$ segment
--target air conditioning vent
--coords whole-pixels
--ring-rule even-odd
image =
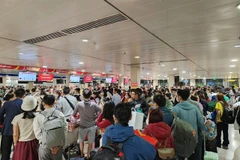
[[[82,32],[84,31],[93,29],[108,25],[123,21],[127,20],[128,19],[121,14],[118,14],[110,16],[100,19],[90,22],[84,24],[69,28],[65,29],[64,29],[59,32],[49,33],[51,34],[41,36],[26,40],[22,41],[28,44],[33,44],[49,40],[54,39],[61,37],[66,36],[69,34],[72,34]]]
[[[59,32],[53,32],[55,33],[50,33],[50,34],[34,38],[23,41],[24,42],[28,44],[33,44],[49,40],[58,38],[64,36],[66,36],[66,34]]]
[[[100,19],[90,22],[80,25],[66,29],[65,29],[61,31],[67,34],[70,34],[82,32],[84,31],[93,29],[108,25],[123,21],[127,20],[128,19],[121,14],[117,14],[112,16],[111,16]]]

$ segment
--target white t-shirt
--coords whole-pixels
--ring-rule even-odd
[[[33,120],[35,119],[26,119],[28,118],[24,119],[21,117],[23,117],[23,113],[21,114],[20,114],[14,117],[13,121],[12,122],[13,125],[17,125],[19,127],[19,131],[20,135],[19,136],[19,140],[17,141],[24,141],[22,142],[29,141],[36,139],[35,136],[33,128]]]

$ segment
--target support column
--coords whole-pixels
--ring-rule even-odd
[[[34,82],[28,82],[27,88],[30,90],[34,87]]]
[[[5,86],[6,86],[7,82],[6,84],[7,79],[6,76],[3,76],[2,79],[2,85]]]
[[[124,78],[120,77],[119,80],[119,81],[118,85],[122,87],[124,87]]]
[[[174,86],[175,82],[174,75],[168,75],[168,87],[170,88]]]
[[[156,86],[160,87],[159,86],[157,78],[156,80],[153,80],[153,86],[155,89]]]
[[[196,86],[195,79],[190,79],[190,86],[194,86],[195,87]]]
[[[203,79],[203,83],[205,87],[207,84],[206,79]]]
[[[136,88],[140,87],[140,79],[141,81],[140,76],[140,66],[139,65],[137,66],[131,66],[131,84],[132,88]]]
[[[70,74],[68,74],[70,73],[66,74],[66,86],[69,87],[70,79]]]

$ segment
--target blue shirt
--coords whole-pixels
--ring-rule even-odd
[[[3,123],[2,134],[2,135],[7,136],[12,136],[13,134],[13,127],[11,123],[15,116],[21,113],[22,113],[21,107],[22,103],[22,99],[16,98],[18,99],[16,99],[12,101],[5,102],[3,106],[0,110],[0,123]]]

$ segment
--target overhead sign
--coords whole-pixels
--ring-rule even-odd
[[[93,81],[93,77],[91,76],[84,76],[84,83],[91,83]]]
[[[54,75],[52,74],[48,74],[44,73],[42,74],[38,74],[38,81],[45,82],[52,82],[54,77]]]
[[[138,83],[136,82],[132,82],[131,85],[132,90],[133,89],[138,88]]]
[[[112,83],[116,84],[117,82],[118,84],[118,78],[114,77],[112,77]]]

